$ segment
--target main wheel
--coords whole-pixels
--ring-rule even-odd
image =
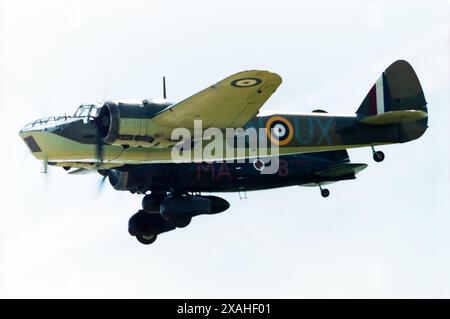
[[[384,153],[380,151],[377,151],[373,153],[373,158],[375,162],[381,162],[383,161],[385,157]]]
[[[139,242],[145,245],[147,245],[151,244],[157,239],[157,235],[137,235],[136,238]]]
[[[321,192],[322,197],[326,198],[327,197],[330,195],[330,191],[327,189],[322,189]]]

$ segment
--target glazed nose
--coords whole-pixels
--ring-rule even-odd
[[[37,126],[39,125],[35,123],[37,123],[40,121],[38,120],[37,120],[30,123],[29,123],[20,129],[19,134],[20,136],[22,133],[29,132],[34,130],[38,130]]]

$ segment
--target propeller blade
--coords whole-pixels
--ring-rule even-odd
[[[101,165],[103,162],[104,151],[103,144],[103,140],[101,135],[100,128],[99,118],[97,117],[95,121],[96,131],[96,152],[97,166]]]
[[[109,175],[104,175],[101,179],[99,184],[98,187],[98,193],[101,194],[103,190],[105,182],[108,176]]]
[[[76,169],[71,171],[67,174],[73,175],[88,174],[94,173],[97,173],[97,170],[93,169],[79,168]]]

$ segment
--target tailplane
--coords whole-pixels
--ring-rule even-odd
[[[367,164],[359,163],[351,163],[349,157],[347,150],[343,149],[343,150],[309,153],[302,154],[303,156],[314,157],[318,159],[324,160],[328,163],[326,167],[323,167],[311,173],[317,178],[317,183],[313,183],[312,185],[317,185],[335,182],[340,180],[355,179],[357,173],[358,173],[367,167]]]

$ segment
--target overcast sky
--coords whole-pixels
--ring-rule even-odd
[[[0,105],[1,137],[0,284],[0,297],[145,297],[149,298],[240,297],[450,297],[449,112],[449,41],[450,0],[420,1],[230,1],[48,1],[0,0]],[[97,191],[100,175],[69,176],[61,169],[52,168],[46,179],[40,174],[43,165],[33,158],[16,133],[27,122],[46,115],[71,114],[79,104],[110,98],[142,98],[161,97],[161,77],[166,74],[169,100],[178,101],[235,72],[256,68],[278,72],[284,82],[262,110],[310,111],[319,108],[338,113],[353,113],[371,86],[389,64],[400,58],[408,60],[417,72],[429,104],[429,129],[421,139],[406,144],[381,147],[387,157],[383,163],[373,163],[370,149],[350,150],[351,161],[370,164],[355,180],[330,185],[331,196],[323,200],[318,189],[296,187],[247,193],[248,199],[240,201],[237,194],[224,194],[232,208],[220,215],[196,217],[189,227],[164,234],[151,246],[141,245],[127,233],[128,218],[140,208],[141,196],[116,191],[107,184],[99,197]]]

